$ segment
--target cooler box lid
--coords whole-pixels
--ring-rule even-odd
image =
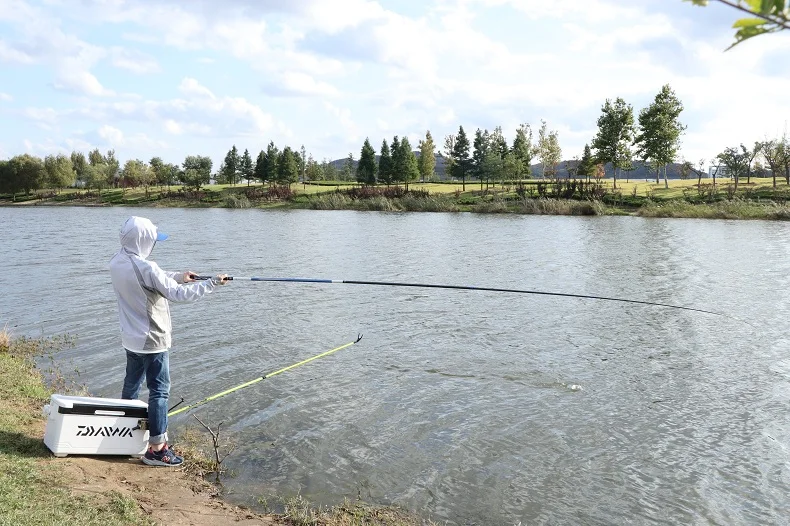
[[[51,403],[53,407],[58,407],[57,412],[63,414],[91,415],[122,416],[140,418],[147,418],[148,414],[148,404],[139,400],[131,400],[91,397],[72,396],[53,394],[51,397]]]

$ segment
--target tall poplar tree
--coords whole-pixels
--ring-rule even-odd
[[[433,180],[435,173],[436,158],[435,157],[435,145],[429,129],[426,133],[425,139],[420,141],[419,145],[420,155],[418,162],[419,171],[423,182]]]

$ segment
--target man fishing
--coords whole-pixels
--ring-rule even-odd
[[[168,405],[170,387],[169,352],[171,345],[171,320],[168,301],[183,302],[196,301],[228,281],[227,276],[223,274],[196,283],[197,274],[189,271],[179,273],[165,272],[154,262],[148,259],[157,241],[164,241],[169,235],[160,232],[149,219],[133,216],[126,220],[120,231],[121,248],[110,261],[110,273],[118,303],[122,344],[126,352],[126,370],[122,393],[122,399],[137,399],[144,376],[149,390],[148,406],[149,446],[142,460],[145,464],[155,466],[177,466],[183,463],[183,458],[175,454],[167,445]]]

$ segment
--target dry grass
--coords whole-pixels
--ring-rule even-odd
[[[8,352],[10,348],[11,340],[11,336],[8,330],[6,325],[0,332],[0,352]]]
[[[323,508],[317,508],[313,506],[300,494],[284,502],[284,513],[278,516],[282,523],[291,526],[437,526],[437,523],[427,519],[421,519],[409,513],[394,507],[380,507],[368,505],[359,501],[353,502],[347,499],[341,504],[333,507]]]

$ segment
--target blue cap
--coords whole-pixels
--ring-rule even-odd
[[[169,238],[168,234],[161,232],[157,232],[156,242],[157,241],[163,241]]]

